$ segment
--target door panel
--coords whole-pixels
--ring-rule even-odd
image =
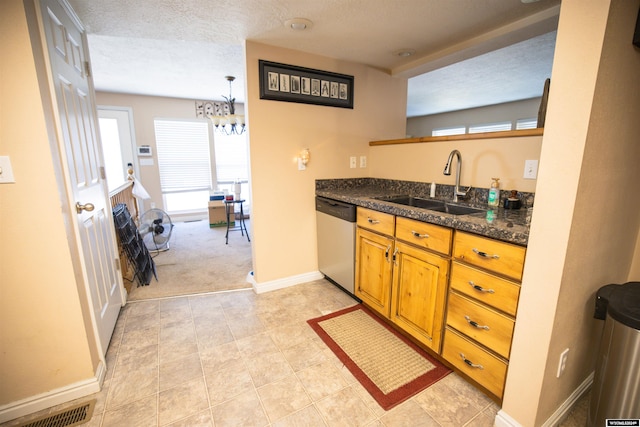
[[[393,291],[391,308],[391,320],[434,351],[439,352],[442,335],[444,312],[449,264],[447,259],[437,255],[400,242],[396,242],[397,251],[393,276]]]
[[[355,295],[361,299],[370,307],[387,317],[389,316],[390,300],[390,289],[392,277],[392,265],[390,260],[392,256],[393,246],[393,239],[359,228],[357,231],[356,246],[356,284]]]
[[[96,329],[103,354],[106,352],[123,300],[121,277],[117,274],[115,240],[111,211],[108,201],[105,182],[100,172],[102,163],[100,147],[96,125],[97,117],[92,83],[88,74],[88,53],[84,30],[63,0],[39,0],[40,15],[45,37],[43,44],[47,54],[45,59],[50,63],[50,86],[52,90],[54,121],[60,151],[63,155],[63,166],[70,203],[71,214],[76,216],[75,232],[83,270],[83,278],[88,291]],[[93,209],[80,210],[76,215],[75,203],[87,206],[92,205]]]

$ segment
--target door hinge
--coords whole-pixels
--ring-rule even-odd
[[[116,271],[120,271],[121,270],[121,266],[119,258],[115,258],[114,261]]]
[[[87,77],[91,77],[91,72],[90,63],[88,61],[84,61],[84,66]]]
[[[106,180],[106,171],[104,166],[100,166],[99,169],[100,177],[102,180]]]

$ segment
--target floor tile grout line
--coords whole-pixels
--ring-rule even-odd
[[[195,329],[195,319],[193,314],[193,310],[192,299],[188,297],[189,308],[191,315],[192,320],[194,324],[194,328],[196,336],[196,344],[198,351],[198,356],[204,384],[207,399],[208,409],[210,416],[211,421],[214,422],[213,406],[210,395],[205,371],[202,357],[201,353],[200,338],[198,335],[197,329]]]

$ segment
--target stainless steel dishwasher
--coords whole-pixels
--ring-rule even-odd
[[[327,279],[341,288],[354,297],[355,265],[356,206],[348,203],[317,196],[316,205],[318,264],[319,271],[324,274]]]

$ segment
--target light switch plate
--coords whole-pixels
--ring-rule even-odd
[[[356,156],[351,156],[350,159],[350,168],[356,168],[357,163],[357,159]]]
[[[523,177],[526,179],[537,179],[538,160],[525,160],[525,164],[524,173]]]
[[[15,183],[15,181],[9,156],[0,156],[0,184],[5,183]]]

